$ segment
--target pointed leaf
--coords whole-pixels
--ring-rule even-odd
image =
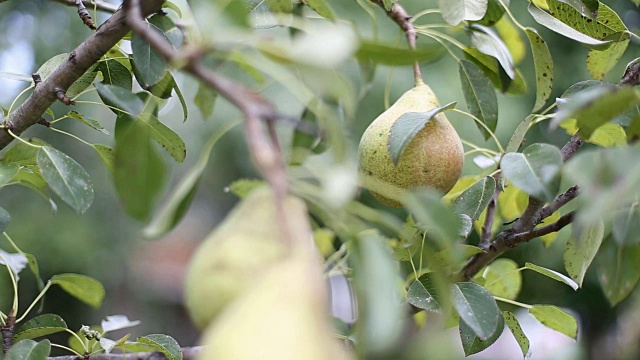
[[[92,202],[94,197],[93,185],[89,176],[83,168],[74,160],[62,152],[49,146],[41,147],[37,158],[39,168],[45,180],[50,187],[59,197],[73,208],[79,213],[83,213],[88,209]]]
[[[183,360],[182,350],[179,344],[171,337],[167,335],[161,334],[152,334],[146,336],[138,337],[136,341],[153,347],[157,351],[161,352],[169,360]]]
[[[68,328],[64,320],[59,316],[55,314],[42,314],[29,320],[20,326],[16,331],[13,338],[14,343],[24,339],[31,339],[59,332],[64,331]]]
[[[221,137],[238,124],[234,122],[222,127],[216,132],[212,136],[204,146],[201,151],[200,156],[192,168],[188,171],[171,192],[171,196],[167,202],[144,230],[145,237],[156,238],[165,234],[176,226],[186,213],[196,193],[202,174],[206,167],[212,150],[215,145]]]
[[[556,271],[545,268],[528,262],[525,264],[525,268],[539,273],[557,281],[562,282],[568,285],[575,290],[579,288],[578,284],[570,278]]]
[[[116,85],[104,85],[98,82],[95,86],[101,98],[102,98],[106,105],[112,106],[125,112],[131,116],[136,117],[141,113],[144,108],[144,102],[138,97],[134,95],[131,91]]]
[[[105,145],[97,144],[92,144],[92,146],[98,154],[109,172],[113,174],[114,170],[115,157],[115,153],[112,148]]]
[[[482,273],[482,278],[485,278],[484,287],[495,296],[512,300],[516,299],[520,291],[522,283],[522,278],[516,262],[510,259],[497,259],[488,265]]]
[[[592,77],[598,80],[603,80],[606,74],[610,72],[618,62],[627,48],[630,41],[630,37],[628,33],[622,32],[612,36],[613,43],[610,46],[603,50],[591,49],[587,57],[587,67]]]
[[[132,63],[137,80],[143,89],[145,89],[158,82],[165,76],[168,66],[164,58],[152,49],[151,45],[134,32],[131,39],[131,43],[133,58]],[[170,42],[163,33],[153,25],[147,23],[147,31],[157,31],[162,34],[162,35],[169,44]]]
[[[388,142],[388,152],[395,166],[398,162],[404,150],[413,139],[419,131],[423,129],[428,122],[436,115],[441,112],[454,108],[457,102],[451,102],[451,103],[438,107],[426,112],[408,112],[403,114],[394,122],[389,133]]]
[[[601,220],[592,224],[587,228],[580,231],[576,238],[575,227],[574,232],[567,242],[563,257],[566,270],[569,275],[581,286],[586,272],[595,256],[602,242],[604,234],[604,225]]]
[[[522,190],[530,195],[542,200],[549,201],[553,200],[559,189],[559,174],[562,163],[562,156],[559,149],[551,145],[539,143],[528,146],[522,153],[508,153],[504,155],[501,161],[501,168],[506,179]]]
[[[464,52],[465,58],[473,63],[481,69],[490,79],[494,87],[504,93],[519,95],[526,93],[527,89],[526,84],[522,75],[519,70],[516,69],[516,77],[513,81],[510,80],[508,84],[503,84],[501,79],[499,73],[504,71],[495,57],[484,54],[474,47],[466,47],[462,49]],[[504,89],[506,85],[506,90]]]
[[[491,293],[480,285],[470,282],[462,282],[451,285],[453,305],[460,316],[461,321],[463,321],[472,329],[473,333],[477,335],[479,339],[484,341],[490,338],[496,331],[500,324],[500,319],[502,315]]]
[[[461,22],[467,20],[481,20],[484,16],[487,10],[488,0],[438,0],[439,8],[443,18],[449,25],[456,26]]]
[[[534,305],[529,309],[529,313],[532,315],[545,326],[564,334],[574,339],[577,339],[577,334],[578,328],[576,319],[572,316],[555,306],[547,305]]]
[[[51,284],[58,285],[69,294],[91,306],[97,308],[101,306],[105,296],[105,290],[102,284],[98,281],[88,276],[84,275],[67,273],[53,276],[50,280]]]
[[[110,134],[97,120],[90,118],[86,117],[83,115],[74,110],[71,110],[67,115],[68,117],[79,121],[87,125],[92,128],[101,132],[106,135],[110,135]]]
[[[602,41],[582,33],[574,29],[538,7],[531,2],[528,7],[529,12],[537,23],[559,34],[584,44],[594,46],[604,46],[612,41]]]
[[[534,28],[525,28],[525,32],[529,40],[533,56],[536,78],[536,101],[532,110],[534,112],[542,108],[551,94],[553,83],[553,76],[554,72],[553,67],[553,61],[546,42],[540,36]]]
[[[113,85],[119,86],[127,90],[131,91],[133,82],[132,83],[132,78],[131,71],[120,62],[114,59],[108,59],[105,61],[98,64],[97,70],[101,72],[103,79],[102,84]]]
[[[51,347],[49,340],[45,340],[38,342],[28,339],[24,339],[13,345],[5,355],[3,360],[46,360],[50,353]]]
[[[636,243],[635,244],[621,245],[611,239],[607,239],[602,246],[596,258],[596,262],[598,278],[605,296],[611,305],[614,306],[627,298],[636,287],[640,276],[640,244]]]
[[[116,122],[116,142],[114,172],[114,181],[116,189],[127,213],[135,219],[144,220],[148,218],[160,192],[164,185],[166,176],[164,164],[151,144],[151,138],[148,127],[141,121],[136,121],[124,116],[119,116]]]
[[[183,162],[186,156],[186,146],[183,140],[175,132],[159,121],[153,114],[144,113],[140,115],[137,121],[146,126],[149,137],[158,143],[179,163]]]
[[[452,204],[452,209],[455,213],[468,215],[473,221],[477,220],[489,203],[494,193],[496,186],[495,179],[491,176],[486,176],[475,183],[461,194]]]
[[[533,115],[529,115],[519,124],[514,133],[509,141],[505,150],[506,153],[517,152],[522,144],[524,140],[526,134],[535,118]]]
[[[461,60],[459,64],[459,74],[466,103],[470,113],[476,117],[490,129],[491,132],[496,130],[498,118],[498,105],[496,95],[490,80],[478,67],[469,61],[465,60]],[[477,124],[485,139],[490,138],[490,133],[483,127],[479,124]]]
[[[515,315],[511,312],[507,311],[503,311],[503,315],[505,323],[508,327],[518,343],[525,359],[529,359],[531,356],[530,343],[527,337],[524,333]]]
[[[513,59],[509,50],[502,40],[491,28],[477,24],[473,24],[470,28],[471,32],[471,40],[473,45],[482,53],[496,58],[508,77],[512,80],[516,79],[515,67]]]
[[[597,87],[589,88],[572,95],[570,99],[559,103],[558,107],[559,109],[551,123],[552,128],[557,126],[564,121],[571,118],[575,118],[580,129],[580,134],[585,138],[589,138],[597,128],[617,117],[623,114],[628,110],[640,102],[640,92],[631,87],[611,87],[599,86]]]
[[[438,290],[438,286],[435,282],[437,281],[432,273],[428,273],[421,276],[411,284],[407,292],[407,301],[412,305],[420,309],[435,311],[441,310],[440,295]]]
[[[497,340],[502,334],[504,330],[505,322],[502,314],[498,319],[498,326],[492,335],[484,341],[480,339],[466,323],[463,319],[460,320],[459,331],[462,344],[465,356],[468,356],[483,351],[497,341]]]

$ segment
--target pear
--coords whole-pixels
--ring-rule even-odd
[[[203,329],[231,302],[240,294],[255,284],[266,269],[283,259],[289,251],[282,240],[282,232],[277,219],[273,193],[268,187],[255,189],[238,205],[231,211],[225,219],[203,242],[196,250],[187,271],[185,283],[185,298],[186,306],[193,321],[198,328]],[[289,226],[289,235],[297,241],[313,241],[308,223],[306,206],[301,199],[288,195],[284,202],[284,206]]]
[[[256,359],[271,360],[345,360],[353,358],[333,334],[328,314],[326,283],[321,274],[318,258],[305,251],[295,251],[292,255],[270,269],[267,274],[248,291],[244,293],[219,316],[204,333],[201,343],[205,346],[196,360],[252,360]]]
[[[371,191],[374,196],[384,204],[395,207],[403,206],[399,203],[406,190],[418,187],[427,187],[435,189],[445,194],[455,185],[461,173],[464,160],[464,150],[458,134],[443,113],[438,113],[413,138],[402,153],[396,167],[388,152],[388,137],[393,124],[402,115],[408,112],[425,112],[441,106],[430,87],[419,80],[415,87],[407,91],[388,109],[376,118],[363,133],[359,146],[359,166],[363,179],[363,185]]]

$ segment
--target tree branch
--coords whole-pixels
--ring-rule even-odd
[[[73,60],[69,59],[61,64],[48,78],[40,83],[22,105],[9,115],[6,127],[11,130],[14,134],[19,135],[31,126],[37,123],[43,113],[58,99],[57,95],[60,90],[65,91],[93,65],[124,37],[130,30],[126,23],[126,14],[122,11],[118,11],[104,23],[88,38],[72,52]],[[146,15],[159,11],[164,0],[147,0],[142,3],[141,12]],[[8,132],[0,130],[0,149],[4,148],[15,139]],[[75,7],[75,1],[72,2]]]
[[[93,9],[95,4],[95,8],[100,11],[113,13],[118,10],[118,6],[103,1],[97,0],[92,1],[88,0],[83,0],[82,3],[90,9]],[[48,0],[71,6],[76,6],[76,0]]]
[[[500,191],[500,187],[499,183],[500,179],[500,173],[494,174],[495,186],[494,192],[490,201],[487,207],[485,221],[482,227],[482,232],[478,246],[482,249],[485,249],[489,246],[492,235],[492,229],[495,218],[495,212],[498,198]]]
[[[287,244],[291,244],[291,238],[286,221],[287,217],[283,203],[288,187],[288,182],[284,165],[276,139],[272,136],[271,141],[265,134],[262,124],[262,120],[272,121],[281,117],[273,105],[251,90],[212,71],[201,63],[201,51],[197,50],[179,52],[158,33],[150,28],[140,10],[140,0],[124,0],[123,7],[128,15],[126,21],[133,31],[149,44],[153,49],[170,63],[183,65],[181,69],[191,74],[215,90],[239,109],[244,115],[245,131],[249,148],[254,161],[260,171],[272,186],[275,194],[277,216],[282,234],[283,241]]]
[[[417,35],[413,23],[410,21],[412,16],[408,14],[406,10],[398,3],[393,4],[391,10],[386,10],[383,0],[370,0],[386,11],[388,17],[398,25],[405,34],[410,49],[415,50],[416,46]],[[415,61],[413,67],[415,81],[417,85],[423,83],[421,72],[418,61]]]
[[[546,206],[541,209],[532,219],[534,226],[540,224],[545,219],[550,216],[563,206],[575,198],[579,195],[579,189],[578,185],[575,185],[570,188],[564,193],[558,196],[553,202]]]

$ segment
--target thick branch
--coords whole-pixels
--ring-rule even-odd
[[[115,353],[107,354],[99,354],[93,355],[88,359],[93,360],[168,360],[161,352],[147,352],[145,353],[135,353],[119,354]],[[196,359],[199,354],[203,350],[203,346],[198,346],[194,347],[188,347],[182,348],[183,360],[191,360]],[[63,356],[49,357],[48,360],[78,360],[78,356],[73,355]]]
[[[27,100],[9,116],[7,127],[11,129],[14,134],[19,135],[31,126],[37,123],[43,113],[58,99],[57,95],[61,89],[65,91],[77,80],[94,64],[125,36],[130,31],[125,21],[126,15],[123,11],[118,11],[103,24],[88,38],[73,51],[73,61],[69,59],[61,64],[49,77],[38,85]],[[147,15],[159,11],[164,0],[145,0],[142,5],[141,12]],[[0,131],[0,150],[13,141],[13,137],[6,131]]]
[[[574,212],[570,212],[562,216],[554,223],[541,227],[532,229],[531,231],[515,234],[513,234],[505,238],[505,244],[509,247],[513,247],[521,243],[526,242],[532,239],[546,235],[555,232],[557,232],[572,222],[574,217]]]
[[[383,0],[371,0],[386,11],[388,17],[398,25],[405,34],[410,49],[415,50],[416,46],[417,35],[413,23],[410,21],[412,17],[399,3],[395,3],[390,10],[386,10]],[[414,74],[416,85],[422,83],[423,81],[418,61],[414,61]]]
[[[103,1],[97,0],[92,1],[88,0],[83,0],[82,3],[90,9],[97,8],[95,9],[105,12],[115,13],[118,9],[118,6]],[[76,6],[76,0],[49,0],[52,1],[57,2],[71,6]]]
[[[8,314],[6,319],[4,325],[0,326],[0,333],[3,339],[2,350],[2,354],[6,354],[11,347],[13,343],[14,328],[16,319],[14,315],[13,311],[15,310],[11,309]]]

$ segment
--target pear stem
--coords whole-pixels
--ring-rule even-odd
[[[417,34],[414,26],[411,21],[412,17],[400,4],[396,3],[392,6],[390,10],[387,10],[382,0],[374,0],[373,2],[383,8],[386,12],[388,17],[394,21],[401,29],[405,33],[410,50],[416,50],[416,44]],[[414,77],[416,86],[424,84],[424,83],[418,61],[416,60],[413,66]]]

